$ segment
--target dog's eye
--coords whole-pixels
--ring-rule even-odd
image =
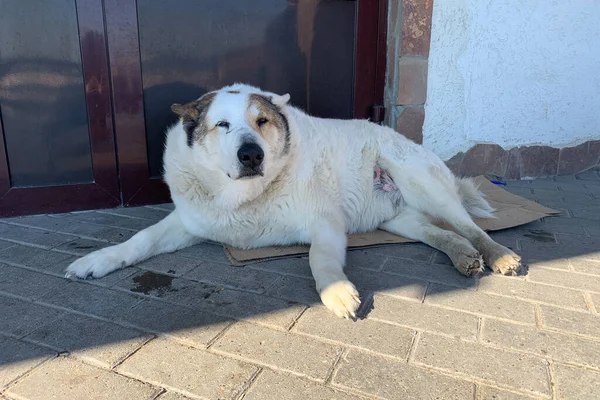
[[[229,129],[230,125],[228,122],[224,121],[221,121],[216,124],[217,127],[221,127],[227,129]]]
[[[259,127],[260,127],[267,123],[269,121],[265,118],[259,118],[256,122]]]

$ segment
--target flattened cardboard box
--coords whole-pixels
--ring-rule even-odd
[[[474,219],[478,226],[487,231],[493,231],[505,229],[529,223],[544,217],[559,214],[560,212],[513,194],[492,183],[483,176],[479,176],[474,179],[490,204],[496,211],[494,219]],[[277,246],[252,249],[240,249],[228,246],[224,246],[225,251],[232,264],[240,266],[267,260],[290,257],[295,257],[308,254],[309,246],[303,245],[296,246]],[[416,241],[379,230],[373,232],[349,235],[348,240],[348,248],[360,248],[391,244],[411,243]],[[441,227],[449,229],[446,225]]]

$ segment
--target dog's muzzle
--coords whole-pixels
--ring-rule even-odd
[[[239,178],[258,176],[263,176],[263,169],[264,151],[258,144],[251,142],[242,144],[237,153],[237,156],[241,166]]]

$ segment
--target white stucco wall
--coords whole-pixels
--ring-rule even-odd
[[[478,143],[496,143],[507,149],[517,146],[539,144],[560,147],[573,146],[592,139],[600,139],[600,0],[434,0],[425,123],[423,130],[424,144],[446,160]]]

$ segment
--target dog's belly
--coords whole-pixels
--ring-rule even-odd
[[[347,233],[356,233],[373,231],[382,223],[391,219],[399,213],[403,205],[403,201],[401,192],[387,171],[383,170],[376,164],[374,169],[373,180],[367,179],[363,182],[357,181],[355,185],[349,185],[343,189],[342,205],[346,219]]]

